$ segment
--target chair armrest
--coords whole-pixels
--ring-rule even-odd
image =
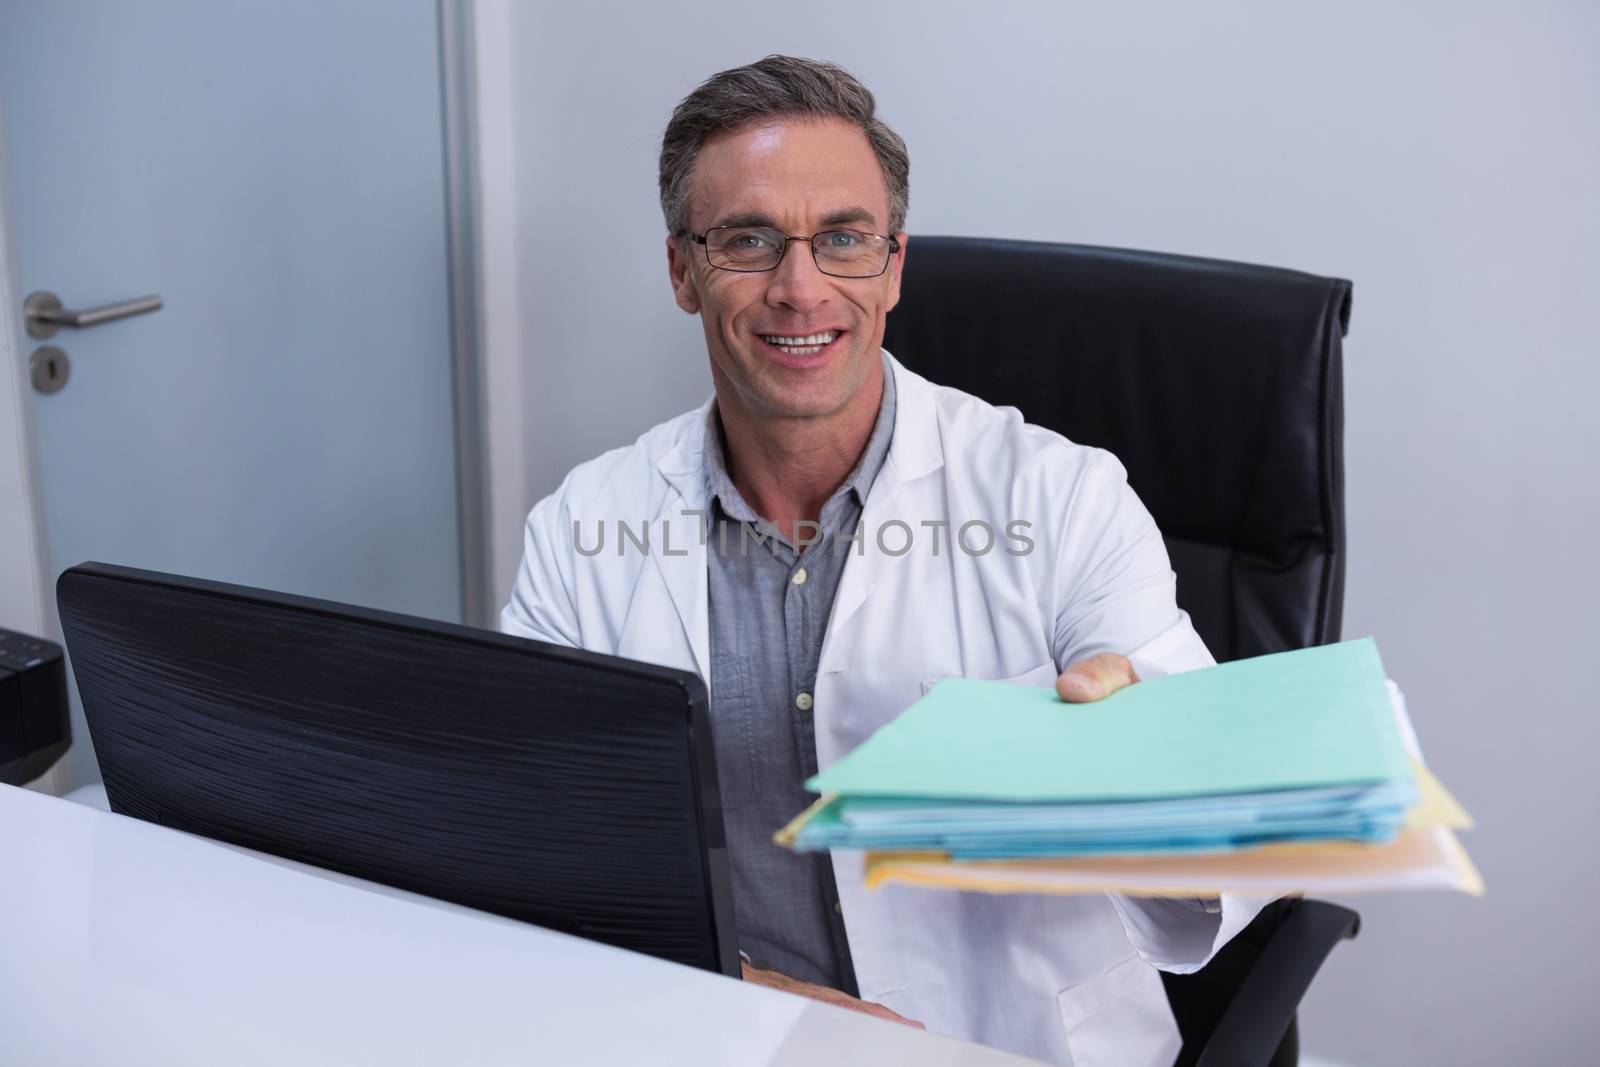
[[[1340,940],[1357,936],[1360,919],[1357,912],[1324,901],[1302,900],[1288,903],[1288,909],[1225,1010],[1197,1062],[1197,1067],[1254,1067],[1268,1064],[1295,1016],[1296,1009],[1324,960]]]

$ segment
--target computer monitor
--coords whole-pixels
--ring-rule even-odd
[[[88,562],[63,573],[57,584],[58,607],[71,663],[112,811],[726,975],[740,974],[734,913],[705,687],[691,673],[455,625],[284,594]]]

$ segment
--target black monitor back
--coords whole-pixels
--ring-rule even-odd
[[[57,583],[58,605],[69,653],[112,811],[726,975],[739,974],[732,896],[704,685],[694,674],[438,622],[258,590],[92,563],[66,570]]]

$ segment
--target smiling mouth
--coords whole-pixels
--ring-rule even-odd
[[[757,334],[763,343],[783,356],[804,358],[819,354],[834,344],[846,332],[841,330],[828,330],[813,334],[799,335]]]

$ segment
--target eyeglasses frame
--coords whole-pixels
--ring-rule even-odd
[[[827,276],[851,280],[856,280],[880,277],[886,272],[895,254],[900,251],[901,245],[895,236],[841,227],[822,231],[809,236],[785,235],[774,227],[762,227],[742,225],[713,226],[703,233],[680,229],[677,236],[681,238],[690,238],[703,247],[707,264],[714,269],[737,273],[767,273],[780,267],[791,241],[806,241],[813,252],[813,262],[819,272]],[[769,268],[745,269],[721,266],[710,261],[709,233],[723,229],[769,229],[785,238],[777,261]],[[889,253],[880,271],[870,275],[841,275],[830,272],[823,268],[817,256],[816,238],[835,232],[845,232],[882,239],[889,243]]]

